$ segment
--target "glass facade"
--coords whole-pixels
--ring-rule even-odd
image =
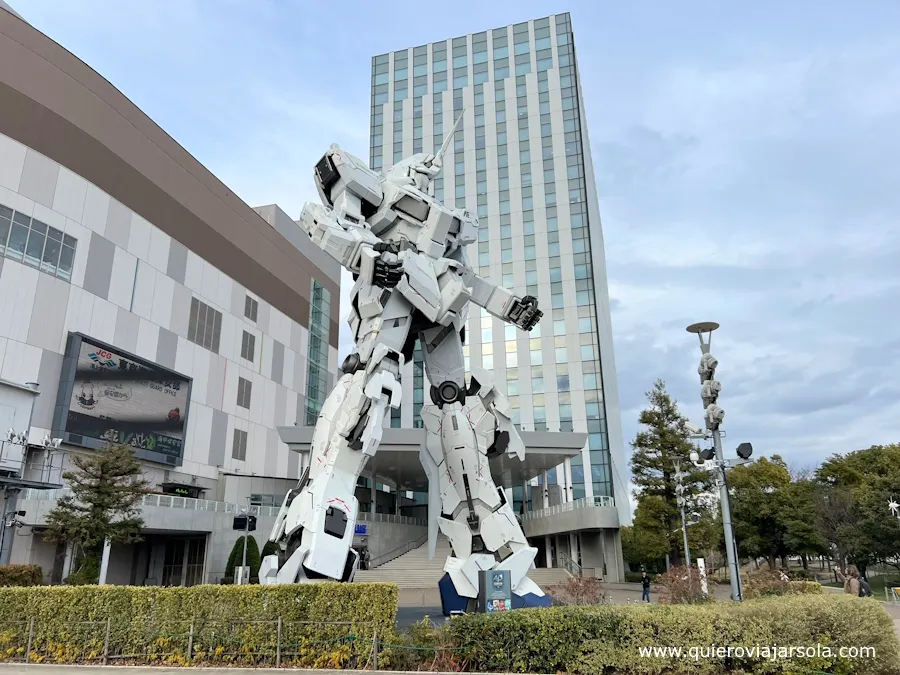
[[[461,113],[465,115],[433,188],[436,198],[479,214],[479,240],[468,248],[469,263],[482,275],[511,289],[537,296],[545,317],[529,335],[471,306],[467,326],[466,363],[494,371],[515,412],[515,422],[524,430],[577,431],[589,434],[581,462],[576,458],[548,474],[548,482],[561,484],[566,499],[614,495],[601,370],[598,321],[609,322],[609,316],[597,316],[592,255],[603,256],[602,241],[591,241],[582,124],[572,25],[566,13],[373,57],[370,167],[380,169],[416,152],[437,150]],[[419,413],[427,386],[418,349],[412,363],[404,366],[402,376],[413,380],[413,397],[404,399],[402,411],[391,413],[391,426],[420,426]],[[517,511],[521,508],[523,488],[513,489]],[[606,294],[605,278],[598,292]]]
[[[310,301],[309,342],[307,362],[307,382],[305,408],[306,426],[314,426],[328,392],[327,387],[330,304],[331,300],[329,291],[313,278]]]

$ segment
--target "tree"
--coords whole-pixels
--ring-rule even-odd
[[[864,573],[867,566],[878,559],[896,565],[900,554],[900,522],[888,515],[887,506],[889,500],[900,495],[900,444],[878,445],[841,456],[835,455],[825,461],[815,474],[822,491],[821,499],[824,504],[821,533],[837,548],[840,564],[846,559],[854,563]]]
[[[666,534],[667,510],[662,498],[654,496],[643,496],[639,499],[635,513],[633,527],[622,527],[623,557],[633,571],[644,569],[648,571],[660,571],[664,569],[664,559],[669,550],[669,542]]]
[[[790,553],[786,543],[786,526],[781,508],[784,501],[784,492],[790,484],[791,477],[785,462],[776,455],[769,459],[764,457],[731,470],[728,477],[729,487],[733,491],[732,506],[734,533],[742,554],[752,557],[766,556],[771,569],[776,568],[776,559]]]
[[[791,482],[782,493],[780,507],[780,518],[785,528],[784,543],[789,552],[800,555],[804,570],[808,568],[809,557],[827,553],[827,542],[819,526],[819,502],[817,498],[818,487],[812,478],[805,475],[793,476]]]
[[[135,457],[131,445],[111,444],[97,451],[82,455],[71,455],[75,470],[64,472],[63,477],[72,493],[59,499],[56,506],[47,514],[45,539],[51,542],[69,542],[74,545],[76,566],[80,569],[99,571],[99,560],[105,540],[114,543],[134,543],[142,540],[140,532],[143,526],[139,503],[149,484],[144,480],[140,464]],[[85,581],[96,583],[96,575],[91,572]]]
[[[646,428],[639,432],[633,442],[632,466],[633,480],[637,488],[635,496],[639,501],[648,497],[657,497],[662,501],[660,517],[666,532],[667,548],[673,565],[681,561],[682,539],[680,529],[680,510],[677,504],[675,488],[675,461],[680,462],[683,475],[684,495],[690,503],[708,482],[708,474],[694,466],[689,459],[693,447],[689,440],[689,433],[685,426],[686,420],[678,411],[677,404],[668,393],[662,380],[657,380],[653,389],[646,394],[649,406],[640,413],[639,422]]]
[[[226,565],[225,578],[234,580],[236,567],[240,566],[243,560],[244,541],[244,537],[240,536],[235,542],[230,554]],[[254,578],[258,577],[261,560],[259,548],[255,538],[251,535],[247,535],[247,564],[250,568],[250,577]]]
[[[261,558],[264,558],[270,555],[277,555],[280,553],[280,549],[279,545],[275,542],[267,540],[262,550],[261,554]]]

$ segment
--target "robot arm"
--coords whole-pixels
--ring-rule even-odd
[[[503,287],[494,284],[475,273],[468,264],[463,246],[459,246],[448,256],[462,265],[461,269],[464,282],[471,288],[471,301],[488,311],[491,315],[513,324],[526,331],[531,331],[544,314],[537,307],[537,299],[532,296],[521,297]]]
[[[367,229],[343,220],[331,210],[314,203],[306,203],[299,222],[301,226],[314,243],[352,273],[360,275],[371,283],[382,288],[392,288],[398,284],[402,276],[402,262],[389,246]]]

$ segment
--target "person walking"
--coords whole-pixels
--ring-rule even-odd
[[[859,597],[860,593],[860,581],[858,568],[854,565],[850,565],[842,572],[836,568],[835,573],[840,581],[843,582],[844,592],[854,596]]]
[[[647,575],[646,571],[644,571],[641,578],[642,592],[642,602],[650,603],[650,592],[651,580]]]

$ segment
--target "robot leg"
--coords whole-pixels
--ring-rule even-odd
[[[342,376],[324,404],[313,435],[309,466],[294,489],[285,498],[269,539],[281,545],[282,555],[267,556],[261,564],[260,579],[261,584],[292,583],[316,580],[352,581],[358,565],[359,555],[352,547],[358,505],[355,494],[357,480],[368,458],[374,455],[380,442],[386,408],[400,406],[401,390],[397,378],[399,364],[384,346],[376,347],[368,368],[358,363]]]
[[[494,386],[489,373],[475,368],[470,388],[455,395],[454,388],[448,380],[432,389],[432,398],[437,405],[423,407],[421,414],[426,431],[426,444],[420,454],[430,482],[430,513],[441,513],[436,523],[451,543],[454,554],[447,559],[444,569],[446,573],[440,584],[444,613],[448,615],[454,610],[473,611],[479,592],[479,571],[501,569],[510,571],[514,606],[549,606],[549,599],[526,574],[533,566],[537,549],[530,547],[503,490],[494,483],[490,473],[489,458],[504,452],[511,456],[524,457],[524,445],[510,418],[508,402]],[[442,355],[446,364],[446,350],[438,348],[432,353],[425,349],[427,369],[430,357]],[[433,519],[429,543],[433,555],[436,534]],[[433,371],[440,371],[431,363]]]

